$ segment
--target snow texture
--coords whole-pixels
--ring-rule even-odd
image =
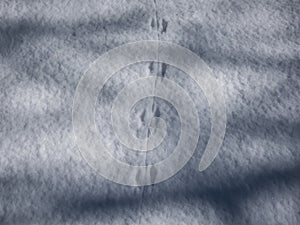
[[[0,224],[70,224],[74,225],[85,224],[180,224],[295,225],[300,224],[300,33],[300,0],[148,0],[137,1],[121,0],[0,0],[0,101]],[[202,173],[198,171],[199,161],[209,137],[210,127],[208,104],[201,90],[183,73],[168,65],[150,62],[133,65],[114,75],[100,93],[95,109],[96,122],[104,142],[113,146],[113,155],[121,160],[137,164],[153,163],[167,157],[177,143],[180,124],[176,110],[166,102],[159,99],[148,98],[138,103],[132,111],[130,126],[138,138],[147,135],[147,123],[154,115],[163,117],[168,125],[168,134],[157,155],[152,153],[145,159],[138,159],[116,140],[112,132],[107,111],[115,95],[136,76],[157,76],[158,80],[167,77],[180,83],[190,94],[196,103],[201,124],[201,135],[195,155],[180,172],[168,180],[152,186],[132,187],[116,184],[101,177],[84,161],[74,141],[72,129],[72,113],[73,97],[80,78],[95,59],[110,49],[129,42],[156,39],[176,43],[189,49],[201,57],[210,67],[217,78],[223,78],[225,82],[227,114],[227,130],[220,153],[210,167]]]

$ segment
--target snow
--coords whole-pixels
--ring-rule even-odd
[[[300,5],[299,0],[217,0],[205,1],[188,0],[184,1],[156,0],[151,1],[101,0],[82,1],[2,0],[0,4],[0,80],[0,134],[0,224],[163,224],[271,224],[300,224],[300,86],[300,31],[299,27]],[[184,87],[194,99],[199,115],[201,134],[195,154],[181,171],[166,181],[151,186],[133,187],[116,184],[102,177],[94,171],[82,157],[73,136],[72,117],[73,99],[78,82],[93,61],[109,50],[128,42],[157,39],[178,44],[187,48],[202,58],[212,70],[215,77],[224,79],[227,114],[227,125],[226,134],[218,156],[207,170],[199,173],[198,166],[210,134],[209,106],[204,94],[188,76],[172,66],[156,63],[138,63],[120,71],[110,79],[95,106],[97,126],[105,143],[112,146],[114,156],[130,163],[143,164],[145,159],[139,161],[117,142],[111,131],[107,110],[113,97],[136,76],[156,76],[174,79]],[[152,103],[169,125],[168,134],[157,155],[150,152],[146,162],[154,162],[168,156],[177,142],[180,124],[176,110],[169,104],[156,99],[145,99],[136,105],[130,118],[130,127],[137,136],[145,137],[147,129],[145,125],[153,116]]]

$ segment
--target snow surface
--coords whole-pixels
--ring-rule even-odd
[[[300,224],[300,24],[300,0],[171,0],[128,1],[122,0],[48,0],[0,0],[0,7],[0,98],[1,102],[0,109],[0,224],[102,224],[232,224],[275,225]],[[140,76],[153,76],[173,78],[181,83],[195,100],[201,124],[201,135],[195,155],[180,172],[168,180],[152,186],[132,187],[116,184],[101,177],[83,160],[73,138],[72,125],[72,109],[74,93],[80,78],[94,60],[110,49],[129,42],[148,39],[169,41],[186,47],[201,57],[211,68],[216,77],[223,77],[226,85],[227,127],[225,139],[219,154],[211,166],[203,172],[198,171],[199,162],[209,136],[210,127],[208,105],[204,95],[186,75],[171,66],[155,63],[140,63],[126,68],[113,76],[99,96],[96,106],[96,122],[105,143],[112,144],[114,156],[130,163],[152,163],[160,160],[168,155],[177,142],[179,122],[176,110],[166,102],[150,98],[138,103],[132,112],[130,123],[137,136],[145,137],[147,128],[143,125],[153,117],[152,105],[169,124],[168,137],[159,150],[160,154],[149,154],[146,161],[136,159],[129,155],[128,150],[120,145],[112,134],[107,111],[112,99],[123,86],[130,82],[133,71]]]

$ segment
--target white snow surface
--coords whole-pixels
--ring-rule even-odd
[[[294,225],[300,224],[300,0],[144,0],[140,1],[134,0],[0,0],[0,140],[0,224],[84,225],[125,224],[163,224]],[[156,76],[160,79],[169,78],[181,83],[193,98],[198,109],[201,126],[201,134],[195,154],[180,172],[166,181],[151,186],[133,187],[116,184],[102,177],[93,170],[82,157],[74,139],[72,127],[72,113],[73,99],[78,82],[93,61],[109,50],[126,43],[141,40],[159,40],[172,42],[187,48],[202,58],[209,66],[216,77],[225,80],[227,116],[227,126],[225,138],[219,154],[210,167],[202,173],[198,171],[199,161],[209,137],[210,127],[208,104],[202,91],[182,72],[171,66],[159,63],[139,63],[128,67],[113,76],[100,94],[95,108],[97,125],[104,143],[112,146],[114,156],[129,163],[143,164],[156,162],[168,156],[176,144],[179,134],[180,124],[176,110],[166,102],[150,98],[138,103],[132,111],[130,122],[133,132],[142,137],[147,133],[144,123],[153,117],[153,106],[164,118],[169,126],[167,138],[158,149],[159,154],[148,153],[146,161],[129,154],[130,150],[119,144],[111,130],[109,110],[112,99],[122,87],[131,81],[133,72],[139,76]]]

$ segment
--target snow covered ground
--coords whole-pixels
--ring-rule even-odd
[[[300,0],[151,0],[147,1],[111,0],[0,0],[0,101],[0,224],[131,224],[179,224],[296,225],[300,222]],[[127,149],[120,145],[111,133],[107,108],[113,97],[125,85],[129,83],[133,72],[141,76],[172,77],[183,84],[193,98],[198,109],[201,126],[201,133],[197,149],[193,157],[179,173],[166,181],[151,186],[133,187],[116,184],[98,175],[82,157],[73,137],[72,118],[73,97],[80,78],[94,60],[107,51],[123,44],[141,40],[161,40],[176,43],[194,52],[208,64],[216,77],[224,77],[226,93],[227,123],[226,134],[218,156],[208,169],[203,172],[198,171],[199,162],[210,134],[210,125],[208,104],[202,92],[184,73],[169,65],[158,63],[141,63],[130,66],[114,75],[108,82],[95,107],[97,126],[105,143],[113,147],[113,156],[132,163],[141,163],[130,156]],[[131,127],[139,137],[145,135],[147,129],[143,124],[151,119],[157,111],[170,127],[166,141],[162,144],[159,157],[164,158],[172,151],[178,139],[180,123],[175,109],[166,102],[157,99],[147,98],[136,105],[131,116]],[[159,160],[154,153],[146,158],[153,163]]]

